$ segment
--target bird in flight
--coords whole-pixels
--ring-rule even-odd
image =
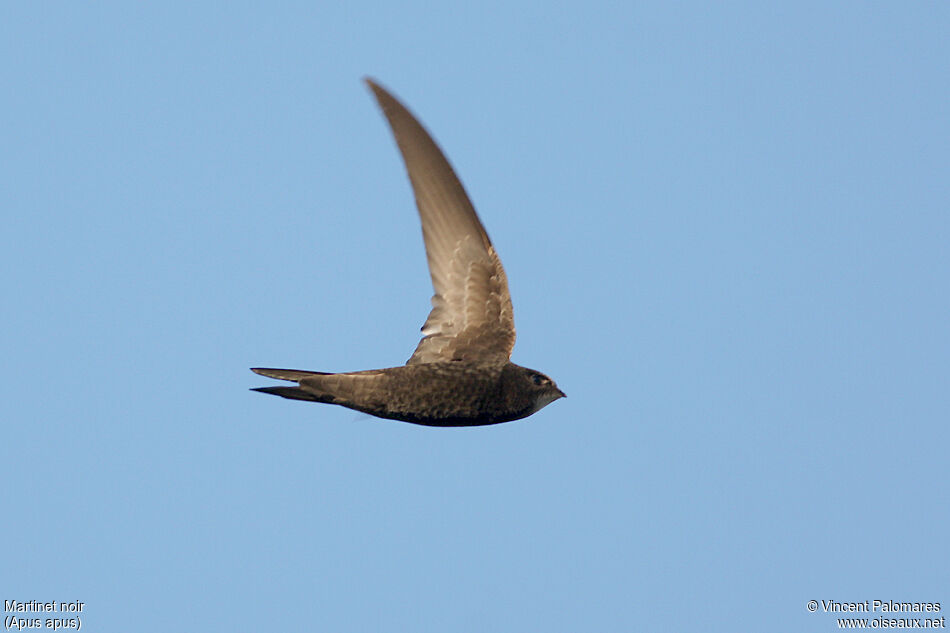
[[[423,338],[405,366],[343,373],[330,373],[287,369],[253,368],[254,372],[267,377],[294,382],[297,386],[262,387],[253,390],[296,400],[335,404],[383,418],[439,427],[478,426],[506,422],[526,417],[565,395],[547,375],[509,362],[516,335],[507,279],[500,260],[459,179],[433,139],[407,108],[375,81],[365,79],[389,123],[406,166],[420,216],[429,269],[433,286],[432,309],[422,329]]]

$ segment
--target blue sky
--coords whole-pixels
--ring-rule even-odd
[[[950,10],[945,3],[370,3],[52,3],[5,3],[0,12],[0,79],[5,88],[0,139],[3,303],[0,354],[2,600],[84,600],[83,626],[96,631],[237,630],[414,631],[837,630],[833,615],[807,612],[808,599],[950,602],[948,493],[950,160]],[[550,374],[569,395],[526,420],[488,428],[444,430],[379,420],[346,409],[286,401],[247,390],[271,382],[247,371],[255,365],[342,371],[400,365],[415,348],[431,292],[411,191],[389,131],[360,77],[378,77],[421,118],[454,163],[502,258],[509,277],[519,335],[512,360]]]

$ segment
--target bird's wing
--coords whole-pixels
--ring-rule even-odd
[[[438,362],[456,360],[508,360],[515,341],[513,314],[506,276],[499,258],[463,187],[449,163],[432,138],[408,110],[387,91],[370,79],[366,79],[390,125],[408,172],[421,220],[429,268],[435,293],[432,299],[433,308],[422,328],[423,337],[407,364]]]

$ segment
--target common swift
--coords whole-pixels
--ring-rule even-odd
[[[423,337],[405,366],[343,373],[331,373],[285,369],[253,368],[253,372],[272,378],[296,382],[298,386],[261,387],[254,390],[291,399],[336,404],[376,416],[428,426],[474,426],[496,424],[526,417],[565,395],[547,375],[509,362],[516,336],[507,279],[500,260],[459,179],[434,140],[406,107],[376,82],[367,78],[367,83],[387,119],[406,166],[420,216],[429,269],[433,286],[432,309],[422,328]]]

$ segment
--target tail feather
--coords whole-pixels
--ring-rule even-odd
[[[262,387],[251,389],[254,391],[266,393],[283,397],[288,399],[318,402],[322,401],[317,396],[298,387]]]
[[[286,369],[262,368],[251,368],[252,371],[260,375],[276,379],[298,382],[305,377],[317,375],[327,375],[327,372],[321,372]]]

